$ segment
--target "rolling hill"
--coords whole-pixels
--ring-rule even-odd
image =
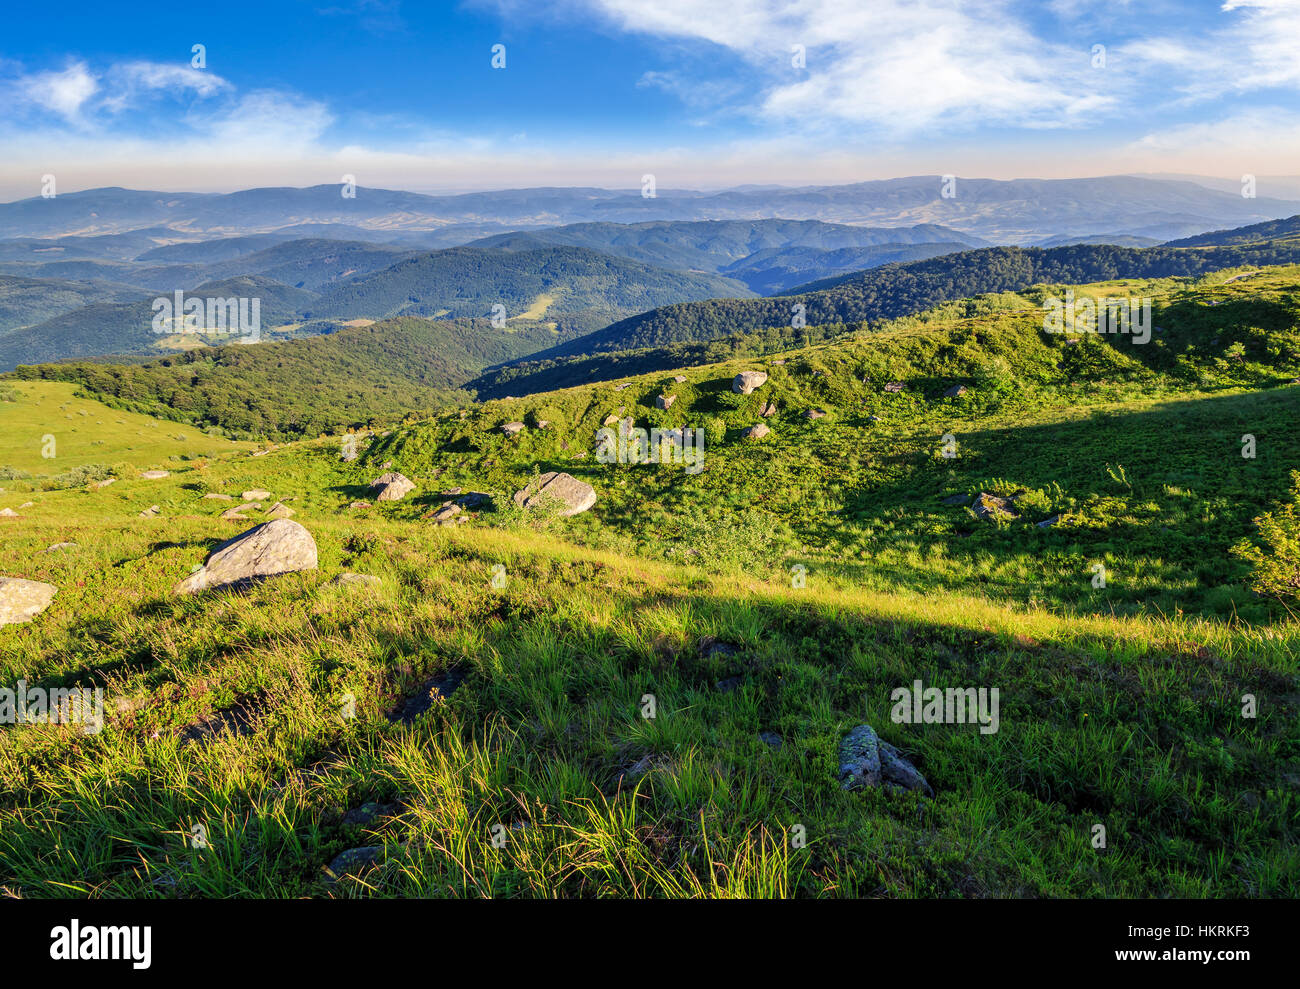
[[[571,313],[589,309],[640,311],[661,304],[665,299],[746,298],[754,294],[740,282],[709,274],[674,272],[576,247],[550,247],[518,251],[475,248],[453,248],[416,257],[365,277],[356,278],[328,289],[310,309],[309,315],[339,318],[388,318],[400,315],[471,317],[491,315],[494,305],[504,305],[507,319],[528,313],[537,318],[555,313]]]

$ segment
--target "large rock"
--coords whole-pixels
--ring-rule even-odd
[[[46,583],[18,578],[0,577],[0,626],[29,622],[48,607],[59,589],[55,586]]]
[[[188,594],[207,589],[246,585],[264,578],[298,571],[315,569],[317,565],[317,550],[312,536],[302,525],[287,519],[277,519],[257,526],[217,546],[209,556],[203,567],[177,584],[176,593]]]
[[[243,500],[247,502],[254,501],[262,501],[270,498],[270,492],[262,489],[252,489],[243,492],[241,496]]]
[[[743,395],[748,395],[761,386],[768,380],[768,375],[764,372],[749,371],[738,373],[733,380],[732,385],[733,392]]]
[[[995,520],[1001,518],[1013,520],[1019,517],[1013,509],[1013,504],[1011,500],[984,492],[980,492],[976,497],[972,505],[972,509],[979,518],[986,520]]]
[[[502,430],[507,437],[512,437],[520,433],[526,428],[524,423],[520,421],[513,421],[502,425]]]
[[[662,395],[656,396],[656,407],[661,410],[668,410],[676,400],[676,395]]]
[[[525,509],[536,507],[551,499],[558,501],[563,505],[562,516],[572,516],[588,510],[596,504],[597,496],[593,486],[580,481],[566,473],[549,472],[540,476],[537,482],[522,489],[514,495],[515,503]]]
[[[766,424],[760,423],[746,429],[742,434],[742,438],[746,440],[757,440],[765,437],[770,433],[770,429]]]
[[[378,492],[376,496],[376,501],[394,501],[399,500],[415,489],[414,483],[400,473],[388,472],[371,482],[370,487]]]
[[[890,790],[918,790],[929,796],[934,796],[932,788],[915,767],[893,746],[879,739],[871,726],[863,724],[850,731],[841,742],[839,753],[839,778],[843,789],[857,789],[883,787]]]

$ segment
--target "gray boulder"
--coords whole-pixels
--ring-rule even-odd
[[[738,373],[733,380],[732,385],[732,392],[743,395],[748,395],[761,386],[768,380],[768,375],[764,372],[749,371]]]
[[[176,594],[191,594],[207,589],[247,585],[261,579],[293,572],[315,569],[317,565],[317,549],[311,534],[300,524],[288,519],[277,519],[257,526],[217,546],[208,557],[204,566],[175,585]]]
[[[767,436],[770,432],[770,428],[766,424],[760,423],[750,427],[742,433],[742,438],[746,440],[758,440]]]
[[[549,472],[540,476],[537,482],[518,491],[514,496],[515,503],[525,509],[537,507],[550,498],[564,505],[561,516],[572,516],[588,510],[596,504],[597,496],[593,486],[580,481],[566,473]]]
[[[376,501],[394,501],[399,500],[415,489],[414,483],[400,473],[390,472],[382,475],[371,482],[370,487],[377,491]]]
[[[0,625],[27,623],[31,621],[48,607],[59,589],[55,586],[46,583],[18,578],[0,577]]]

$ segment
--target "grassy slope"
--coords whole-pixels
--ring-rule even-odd
[[[1241,575],[1218,570],[1220,548],[1260,505],[1284,495],[1283,469],[1300,461],[1293,428],[1298,391],[1240,384],[1295,360],[1283,328],[1272,327],[1270,364],[1203,356],[1191,388],[1170,371],[1187,352],[1135,355],[1093,340],[1070,350],[1080,388],[1053,381],[1058,343],[1022,332],[1013,313],[958,319],[938,313],[876,337],[790,355],[762,391],[731,404],[728,365],[690,369],[673,413],[727,418],[731,431],[695,479],[674,468],[599,466],[575,457],[603,416],[623,404],[645,422],[662,377],[487,406],[396,432],[345,467],[333,443],[298,444],[263,457],[197,461],[160,483],[126,479],[107,489],[36,492],[27,518],[4,520],[0,572],[56,582],[61,595],[35,624],[0,629],[0,683],[103,684],[118,702],[102,735],[35,727],[0,732],[0,884],[21,895],[491,895],[1297,896],[1300,629],[1260,610],[1251,624],[1218,621],[1212,595]],[[166,592],[217,541],[243,529],[200,495],[257,486],[289,498],[319,544],[321,568],[241,594],[178,600]],[[535,466],[588,475],[602,497],[595,510],[570,520],[528,521],[499,503],[467,525],[441,530],[423,519],[445,485],[508,494]],[[994,473],[1030,487],[1055,476],[1085,522],[1050,531],[979,523],[936,499]],[[864,721],[911,756],[938,791],[935,799],[840,791],[835,780],[838,739]],[[1001,730],[892,724],[889,692],[918,678],[928,685],[1000,687]],[[1204,309],[1240,337],[1285,319],[1293,274],[1202,289],[1226,304],[1185,311],[1186,343],[1201,350]],[[388,457],[421,485],[410,500],[358,513],[345,508]],[[321,869],[339,850],[382,844],[386,863],[365,877],[328,885]],[[1014,386],[985,371],[962,407],[934,397],[940,384],[993,355],[1010,365]],[[745,447],[733,433],[761,396],[782,406],[769,444]],[[408,726],[385,717],[453,669],[461,686]],[[506,443],[495,424],[543,413],[558,425]],[[1241,419],[1259,424],[1260,459],[1245,463],[1234,446]],[[956,464],[934,457],[938,432],[955,420],[963,451]],[[681,537],[660,523],[691,515],[691,502],[721,510]],[[1108,553],[1115,566],[1109,588],[1092,591],[1084,563]],[[342,823],[343,811],[374,800],[386,811],[364,830]],[[329,587],[341,569],[383,576],[378,589]],[[857,371],[909,380],[901,397],[861,385]],[[869,541],[863,570],[845,566],[836,539]],[[696,640],[709,634],[738,647],[735,655],[705,654]],[[1130,490],[1107,476],[1104,461],[1124,455]],[[785,567],[808,563],[808,586],[791,588]],[[1239,717],[1244,692],[1261,699],[1258,719]],[[805,401],[832,413],[812,424],[797,417]],[[185,847],[194,826],[203,825],[210,848]],[[792,849],[788,832],[803,824],[809,846]],[[655,720],[638,713],[647,692],[659,702]],[[63,555],[38,552],[63,539],[79,545]],[[1107,827],[1107,849],[1092,849],[1094,825]],[[1191,606],[1154,614],[1163,595]],[[350,692],[359,717],[337,717]],[[161,518],[135,518],[157,502]]]
[[[108,407],[95,401],[77,397],[75,385],[63,382],[39,381],[26,382],[10,381],[3,386],[17,393],[18,401],[0,401],[0,467],[11,467],[36,476],[58,475],[78,466],[121,463],[142,468],[162,466],[169,460],[213,455],[252,447],[204,434],[190,427]],[[41,456],[47,434],[54,437],[53,458]]]

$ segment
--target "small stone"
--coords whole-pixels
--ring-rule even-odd
[[[513,437],[520,433],[526,428],[523,422],[516,421],[503,424],[501,428],[504,433],[507,437]]]
[[[372,507],[370,502],[363,501],[355,501],[349,504],[349,509],[366,509]]]
[[[825,417],[826,413],[825,410],[814,408],[815,409],[810,409],[804,413],[804,417],[809,420],[813,420]]]
[[[774,402],[769,402],[764,405],[760,411],[760,415],[765,418],[774,415],[777,411],[777,407]]]
[[[366,846],[347,850],[341,853],[332,860],[328,867],[329,872],[336,878],[351,874],[357,874],[377,864],[381,859],[383,852],[382,846]]]
[[[64,551],[76,548],[78,544],[74,542],[57,542],[41,552],[46,553],[50,553]]]
[[[221,493],[208,493],[202,496],[203,500],[210,500],[233,501],[232,496]]]
[[[760,423],[750,427],[742,433],[742,438],[746,440],[758,440],[763,438],[770,433],[770,429],[766,424]]]
[[[904,384],[901,382],[888,382],[884,388],[884,392],[895,393],[902,392],[904,389]]]
[[[676,375],[673,379],[674,382],[679,384],[684,383],[688,380],[685,375]]]
[[[154,505],[140,512],[138,517],[145,518],[151,518],[156,517],[160,514],[161,510],[158,505]]]
[[[760,740],[774,749],[779,750],[783,746],[783,741],[780,735],[776,733],[768,731],[762,731],[758,736]]]
[[[666,396],[662,394],[656,397],[656,408],[663,410],[669,410],[676,400],[676,395],[670,395]]]
[[[162,479],[170,476],[168,471],[164,470],[149,470],[141,473],[141,478],[153,480],[154,479]]]
[[[241,497],[245,502],[262,501],[267,499],[271,496],[270,492],[260,489],[252,489],[242,493]]]

